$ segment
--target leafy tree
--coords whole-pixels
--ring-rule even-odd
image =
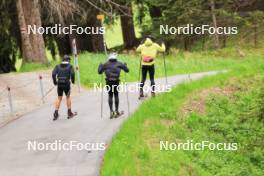
[[[12,12],[15,8],[13,1],[1,1],[0,4],[0,42],[1,40],[0,47],[0,73],[5,73],[16,70],[15,65],[17,52],[18,48],[17,39],[18,28],[16,24],[16,14]]]
[[[253,29],[254,46],[257,47],[258,43],[258,36],[259,32],[264,32],[264,31],[259,31],[259,29],[263,28],[264,22],[264,13],[261,11],[252,11],[254,12],[249,12],[249,16],[246,18],[248,23],[247,24],[249,27]]]

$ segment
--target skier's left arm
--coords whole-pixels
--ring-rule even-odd
[[[71,72],[70,70],[71,76],[71,81],[74,85],[75,81],[75,74],[73,66],[71,66]]]
[[[162,42],[161,46],[157,44],[156,45],[157,50],[160,52],[165,52],[166,50],[165,44],[163,43]]]

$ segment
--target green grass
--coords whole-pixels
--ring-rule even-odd
[[[175,54],[167,55],[166,58],[167,74],[170,75],[189,73],[206,71],[215,70],[220,70],[227,69],[231,70],[235,68],[239,65],[247,64],[253,60],[262,60],[261,51],[251,50],[253,51],[248,50],[248,54],[246,58],[240,58],[236,55],[234,50],[225,50],[202,52],[196,52],[192,53],[182,52]],[[99,83],[101,80],[101,76],[97,74],[97,69],[99,64],[106,61],[105,54],[93,54],[87,52],[79,55],[79,61],[81,77],[81,82],[83,86],[88,87],[92,87],[94,83]],[[120,54],[119,57],[120,60],[127,63],[130,70],[129,74],[127,76],[127,81],[137,81],[139,73],[139,56],[133,54],[129,55],[125,54]],[[20,70],[20,72],[25,72],[38,70],[49,69],[53,68],[57,62],[51,61],[48,65],[36,64],[24,64]],[[162,55],[159,55],[156,61],[155,68],[156,66],[155,77],[164,77],[164,68]],[[124,80],[124,75],[122,72],[121,76],[121,80]],[[229,53],[228,55],[225,53]]]
[[[43,70],[48,70],[54,67],[55,67],[56,63],[57,64],[59,63],[55,61],[52,61],[46,64],[32,63],[30,63],[24,64],[20,67],[19,72],[29,72]]]
[[[120,18],[117,18],[114,24],[109,25],[105,25],[106,31],[105,37],[106,43],[108,48],[112,48],[123,45],[123,38],[122,34]],[[138,38],[141,36],[140,33],[140,29],[139,25],[135,25],[135,33]]]
[[[179,85],[172,92],[164,94],[143,103],[141,107],[124,123],[117,135],[113,138],[112,143],[108,148],[101,171],[101,176],[139,176],[143,175],[162,176],[213,175],[257,175],[263,175],[264,170],[263,163],[264,156],[263,143],[264,132],[263,123],[258,121],[259,104],[259,94],[264,90],[259,88],[260,84],[263,88],[264,64],[263,58],[262,59],[250,60],[240,65],[237,64],[235,70],[228,73],[206,78],[186,84]],[[224,96],[216,98],[211,96],[207,103],[207,110],[205,114],[201,115],[194,113],[184,119],[179,115],[179,111],[188,96],[196,91],[217,86],[223,87],[228,85],[229,78],[235,78],[240,81],[238,86],[239,90],[236,96],[236,101],[229,100]],[[240,143],[238,151],[211,151],[207,150],[203,151],[159,151],[159,140],[180,141],[185,141],[188,139],[192,139],[197,142],[204,140],[209,140],[215,142],[236,142]],[[257,75],[261,75],[260,78],[254,79]],[[165,125],[169,122],[173,122],[172,125]]]
[[[170,55],[166,56],[167,75],[171,75],[189,73],[206,71],[215,70],[232,69],[239,65],[246,64],[252,60],[261,60],[262,56],[250,56],[246,59],[242,59],[235,57],[225,57],[215,56],[214,53],[190,53],[186,54],[180,53],[176,55]],[[105,55],[101,54],[84,53],[79,56],[79,60],[81,77],[81,83],[87,87],[91,87],[95,83],[99,83],[101,79],[100,75],[97,74],[97,69],[99,64],[105,61]],[[127,74],[127,80],[131,82],[132,81],[137,81],[139,73],[139,56],[133,55],[127,55],[123,54],[119,55],[119,59],[123,62],[127,63],[130,70],[129,74]],[[164,77],[164,68],[162,56],[160,56],[156,59],[156,63],[155,65],[156,69],[155,74],[156,77]],[[121,75],[121,80],[124,80],[124,74]]]
[[[23,60],[18,58],[16,62],[15,66],[18,72],[29,72],[41,70],[47,70],[52,68],[57,64],[59,63],[58,60],[56,61],[53,60],[50,51],[46,50],[46,54],[48,62],[47,64],[35,63],[23,63]],[[60,56],[56,56],[56,59],[60,58],[58,57]]]

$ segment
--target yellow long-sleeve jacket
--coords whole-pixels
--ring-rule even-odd
[[[144,43],[144,44],[139,45],[137,49],[136,50],[136,51],[141,53],[141,57],[144,58],[145,57],[149,57],[153,59],[151,62],[145,62],[144,59],[142,59],[142,65],[153,65],[155,63],[155,59],[157,55],[158,52],[165,52],[166,49],[164,44],[161,45],[163,46],[161,46],[156,43],[152,42],[152,40],[148,38],[147,38],[145,42]]]

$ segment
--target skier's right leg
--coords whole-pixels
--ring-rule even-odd
[[[113,110],[113,92],[109,91],[108,94],[108,102],[111,113]]]
[[[75,116],[76,114],[77,116],[77,112],[73,113],[71,109],[71,107],[72,103],[70,93],[71,95],[71,88],[72,87],[68,86],[64,88],[64,92],[66,96],[66,103],[68,111],[68,113],[67,111],[68,116],[67,118],[69,119]]]
[[[119,110],[119,96],[118,87],[119,83],[116,83],[116,84],[113,90],[114,90],[115,105],[115,111],[118,112]]]
[[[149,67],[149,74],[151,85],[151,93],[152,97],[155,97],[155,80],[154,82],[155,69],[154,65],[150,66]]]
[[[113,93],[114,95],[113,91],[112,84],[108,84],[109,89],[108,92],[108,102],[110,110],[110,118],[111,120],[114,116],[113,103]]]

